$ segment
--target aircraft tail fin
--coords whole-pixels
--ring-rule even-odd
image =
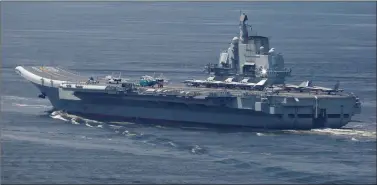
[[[339,90],[340,84],[340,82],[338,80],[334,86],[334,90]]]
[[[311,82],[309,81],[305,81],[303,82],[298,86],[301,87],[308,87]]]
[[[313,85],[312,80],[309,80],[308,83],[308,87],[313,87]]]

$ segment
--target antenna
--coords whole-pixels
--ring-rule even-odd
[[[238,11],[240,12],[239,18],[239,20],[242,14],[242,10]],[[240,19],[239,25],[241,25],[241,21]]]

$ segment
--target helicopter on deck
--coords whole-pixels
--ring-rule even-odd
[[[164,85],[165,82],[166,84],[168,80],[162,76],[162,73],[160,76],[156,78],[156,77],[152,76],[154,77],[148,75],[144,75],[140,78],[139,83],[140,86],[145,87],[154,87],[156,84],[158,88],[162,88]]]

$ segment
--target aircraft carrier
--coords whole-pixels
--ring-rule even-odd
[[[253,35],[251,26],[247,24],[247,14],[241,14],[239,22],[239,37],[235,37],[231,40],[229,48],[220,53],[219,60],[216,64],[206,64],[205,71],[209,74],[207,79],[188,79],[181,83],[166,85],[166,79],[146,75],[136,80],[123,79],[119,76],[110,75],[103,77],[96,77],[81,75],[75,72],[52,66],[19,66],[14,69],[21,76],[35,85],[41,91],[40,98],[48,98],[55,109],[64,111],[71,114],[83,115],[117,121],[132,120],[139,120],[155,122],[160,121],[170,123],[177,123],[242,126],[265,129],[301,129],[324,128],[340,128],[351,121],[352,116],[361,112],[361,104],[358,97],[339,88],[340,83],[336,82],[334,88],[329,88],[314,86],[310,80],[297,85],[286,84],[286,78],[291,76],[291,69],[285,68],[283,55],[270,46],[268,37]]]

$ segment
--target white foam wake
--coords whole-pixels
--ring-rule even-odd
[[[363,137],[376,138],[376,132],[374,131],[359,130],[351,129],[332,129],[326,128],[328,129],[313,129],[312,132],[322,134],[327,134],[343,136],[356,136]]]
[[[50,114],[51,119],[52,118],[62,120],[66,122],[70,122],[73,124],[78,125],[83,124],[89,127],[94,127],[94,126],[99,128],[103,128],[102,122],[94,120],[92,120],[81,117],[74,115],[72,115],[62,111],[55,111]]]
[[[303,134],[301,133],[308,134],[316,134],[327,135],[342,136],[351,137],[355,139],[353,140],[357,139],[354,137],[360,137],[376,139],[376,132],[374,131],[366,130],[348,129],[336,129],[327,128],[323,129],[314,129],[307,131],[289,130],[285,130],[292,133],[296,133]]]
[[[54,115],[56,116],[51,116],[51,118],[62,120],[66,122],[70,121],[64,118],[60,115]]]

